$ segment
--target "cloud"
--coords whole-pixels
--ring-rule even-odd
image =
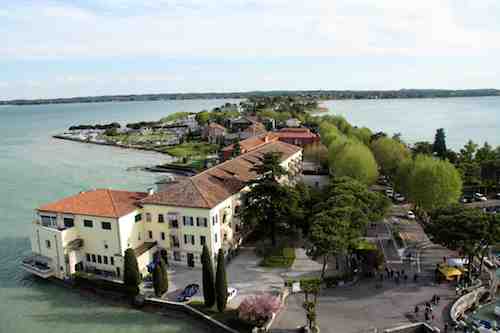
[[[231,0],[211,1],[183,0],[143,1],[139,6],[137,1],[119,0],[94,0],[91,6],[79,7],[69,4],[38,2],[34,5],[16,8],[15,13],[10,14],[8,41],[0,46],[0,58],[54,58],[175,56],[240,57],[339,56],[382,55],[425,56],[465,54],[473,55],[499,51],[500,28],[494,24],[487,29],[470,24],[471,20],[479,21],[489,12],[481,9],[473,10],[469,13],[457,9],[453,1],[421,0],[409,6],[407,2],[392,0],[379,1],[363,0],[335,1],[317,0],[304,1],[264,0]]]

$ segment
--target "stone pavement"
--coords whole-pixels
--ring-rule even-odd
[[[365,280],[354,286],[323,290],[319,298],[317,312],[319,325],[322,332],[361,333],[375,328],[380,329],[390,328],[410,322],[423,320],[423,304],[431,300],[433,295],[437,293],[441,298],[440,304],[434,311],[436,318],[432,324],[442,328],[443,324],[442,317],[447,315],[447,305],[454,297],[454,289],[449,286],[439,286],[427,283],[417,283],[410,282],[397,285],[392,281],[385,281],[382,288],[377,288],[375,279]],[[279,332],[294,331],[299,327],[307,323],[302,305],[305,297],[301,294],[289,296],[287,309],[279,314],[272,328],[272,332]],[[415,318],[414,311],[415,305],[420,305],[420,314]]]

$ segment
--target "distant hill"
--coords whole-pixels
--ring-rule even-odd
[[[224,93],[175,93],[153,94],[112,95],[46,99],[21,99],[0,101],[0,105],[27,105],[50,104],[81,103],[114,102],[137,101],[183,100],[188,99],[222,99],[226,98],[235,99],[242,99],[254,96],[306,96],[316,98],[321,100],[336,99],[379,99],[402,98],[432,98],[465,97],[500,96],[500,90],[494,89],[476,89],[456,90],[434,89],[403,89],[399,90],[312,90],[290,91],[256,91]]]

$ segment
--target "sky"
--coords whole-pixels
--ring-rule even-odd
[[[263,90],[316,90],[430,88],[456,89],[479,88],[500,88],[500,1],[496,0],[226,0],[53,0],[0,0],[0,100],[20,98],[45,98],[136,93],[223,92]]]

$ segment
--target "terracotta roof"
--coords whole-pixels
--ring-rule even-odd
[[[254,122],[243,131],[243,132],[250,133],[257,135],[262,134],[267,132],[265,127],[262,123],[258,122]]]
[[[276,133],[280,138],[314,138],[319,137],[315,134],[309,131],[309,129],[305,128],[285,128],[280,130],[280,131]]]
[[[81,215],[87,215],[103,217],[118,218],[132,212],[138,208],[137,202],[147,196],[147,193],[139,192],[133,192],[104,189],[98,189],[80,193],[40,207],[37,209],[41,211],[72,214]]]
[[[174,206],[202,208],[212,208],[232,195],[238,192],[245,187],[247,182],[255,178],[257,174],[251,170],[253,166],[260,163],[260,159],[265,153],[272,152],[281,152],[281,160],[285,160],[295,153],[299,152],[301,148],[290,144],[278,141],[273,141],[265,144],[247,153],[213,167],[205,171],[186,180],[168,185],[166,186],[164,191],[155,193],[141,200],[141,203]]]
[[[274,133],[270,133],[266,132],[266,133],[243,140],[239,142],[241,150],[244,152],[248,152],[270,141],[277,141],[279,137],[278,136],[278,135]],[[234,148],[234,144],[232,144],[228,146],[223,148],[222,151],[232,151]],[[266,135],[267,137],[267,142],[266,139]]]

